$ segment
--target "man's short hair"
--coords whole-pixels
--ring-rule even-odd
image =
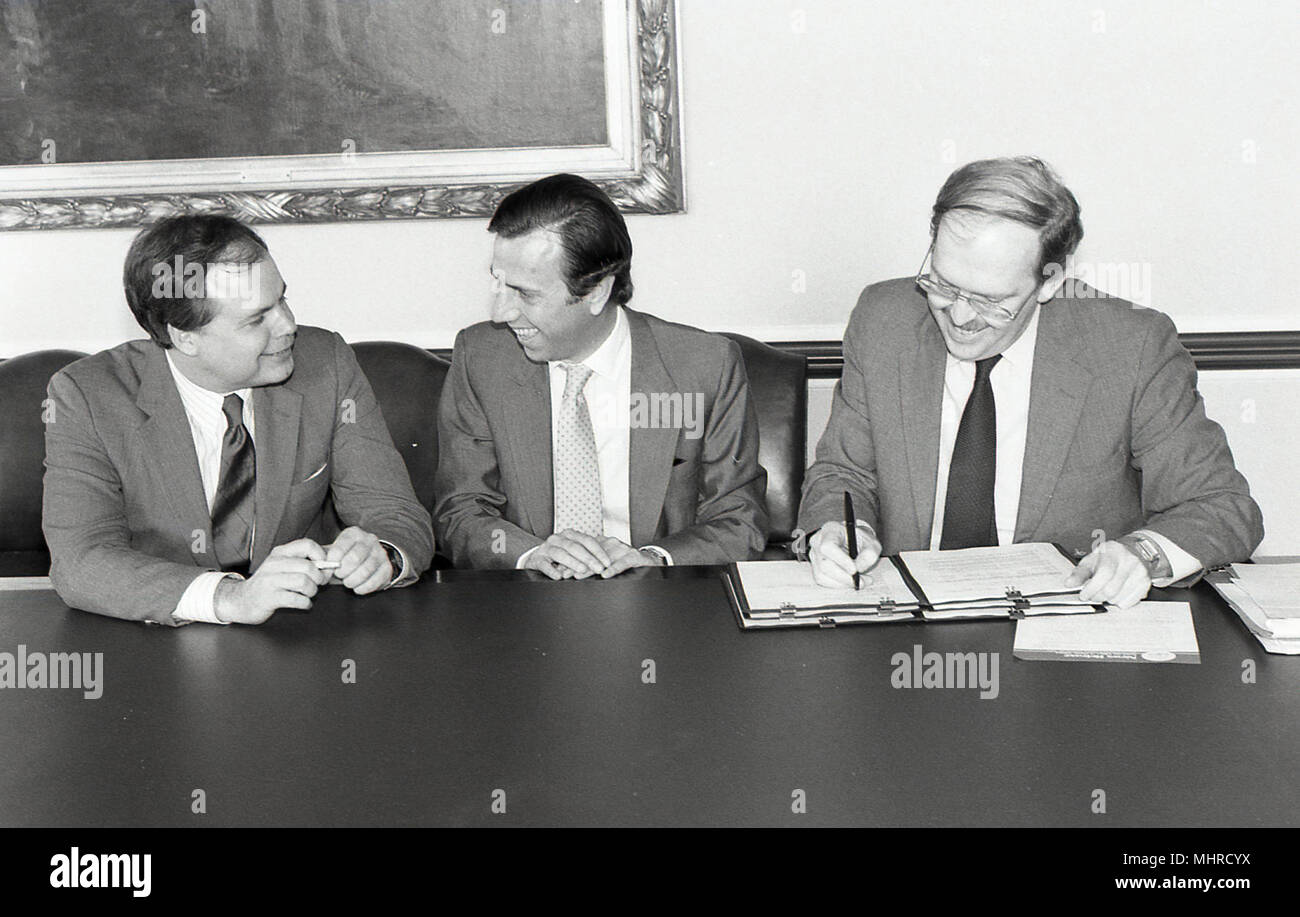
[[[254,264],[268,256],[269,250],[259,235],[236,220],[225,216],[202,215],[170,217],[140,232],[132,242],[125,261],[123,280],[126,298],[136,320],[155,342],[165,349],[173,346],[166,326],[188,331],[204,327],[213,317],[205,295],[186,295],[181,277],[174,277],[178,264],[183,273],[189,265],[199,265],[205,280],[208,268],[215,264]]]
[[[1040,159],[1024,156],[974,161],[951,173],[938,195],[932,211],[931,232],[933,238],[945,213],[957,210],[971,211],[1022,223],[1038,231],[1040,244],[1040,273],[1050,264],[1064,265],[1066,258],[1075,251],[1083,235],[1078,201],[1050,167]]]
[[[630,269],[632,244],[623,216],[609,197],[590,180],[571,174],[557,174],[539,180],[516,190],[502,200],[488,226],[488,231],[510,239],[536,229],[544,229],[556,233],[562,245],[566,285],[572,297],[579,298],[587,294],[608,275],[614,277],[609,301],[622,305],[630,301],[633,291]]]

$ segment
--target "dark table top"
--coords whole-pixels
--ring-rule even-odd
[[[147,627],[67,609],[51,591],[0,593],[0,652],[103,652],[102,698],[88,701],[79,690],[0,689],[0,826],[324,825],[897,825],[1232,826],[1300,825],[1300,658],[1268,655],[1208,586],[1155,592],[1152,597],[1191,602],[1201,653],[1200,665],[1022,661],[1012,658],[1014,623],[998,621],[741,632],[732,615],[716,568],[638,571],[612,581],[551,583],[529,574],[440,573],[414,587],[361,599],[332,586],[308,613],[282,611],[262,627]],[[982,700],[978,690],[895,689],[891,658],[920,644],[926,651],[999,653],[999,694]],[[206,815],[191,812],[193,790],[205,791]],[[1095,789],[1106,791],[1106,814],[1092,812]],[[1243,660],[1255,660],[1256,681],[1243,684]],[[792,812],[795,790],[803,790],[807,813]],[[342,681],[346,659],[355,662],[356,684]],[[506,813],[491,811],[496,790],[504,791]],[[654,683],[644,682],[645,660],[654,660]]]

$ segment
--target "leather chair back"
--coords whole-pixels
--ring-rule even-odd
[[[770,544],[788,541],[797,523],[797,515],[805,468],[807,413],[807,358],[784,352],[764,343],[740,334],[726,333],[727,337],[738,343],[742,352],[758,419],[760,441],[759,458],[768,475],[766,501],[770,519],[768,538]]]
[[[450,366],[448,362],[416,346],[396,342],[378,341],[353,344],[353,350],[376,395],[394,443],[404,460],[416,494],[422,504],[432,513],[434,506],[434,477],[438,460],[437,419],[441,390]]]
[[[86,354],[68,350],[44,350],[0,361],[0,402],[6,411],[4,421],[0,426],[0,552],[31,552],[44,557],[44,569],[38,573],[48,572],[48,554],[41,527],[42,514],[45,408],[47,386],[51,375]]]

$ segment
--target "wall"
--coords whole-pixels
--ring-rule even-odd
[[[1033,152],[1052,162],[1081,199],[1087,233],[1078,257],[1086,268],[1112,268],[1108,289],[1170,313],[1182,331],[1295,329],[1296,241],[1300,237],[1299,126],[1294,57],[1300,26],[1293,4],[1257,0],[1070,2],[818,0],[682,0],[679,11],[687,214],[628,219],[635,243],[636,305],[665,317],[775,340],[838,338],[858,292],[866,282],[914,272],[927,246],[928,207],[945,176],[960,162],[991,155]],[[484,219],[264,227],[300,321],[336,328],[350,340],[400,339],[428,347],[449,347],[456,329],[486,316],[489,246]],[[56,345],[93,351],[139,335],[123,303],[118,276],[131,231],[0,232],[0,357]],[[1282,424],[1300,392],[1293,376],[1222,373],[1232,394],[1218,407],[1234,415],[1241,399],[1254,397],[1263,410],[1249,442],[1263,475],[1277,475],[1291,463]],[[1300,508],[1285,480],[1258,480],[1255,486],[1278,500],[1269,520],[1300,519]]]
[[[682,0],[680,22],[688,213],[632,219],[638,306],[670,318],[777,339],[837,337],[863,283],[915,271],[927,244],[927,207],[954,164],[983,156],[1033,151],[1054,163],[1083,203],[1086,231],[1081,260],[1139,266],[1118,280],[1139,300],[1171,313],[1182,331],[1290,328],[1297,324],[1290,298],[1277,295],[1296,279],[1298,114],[1293,50],[1300,42],[1300,21],[1291,5],[1262,0],[1109,2],[937,2]],[[483,219],[265,227],[301,321],[337,328],[349,339],[399,338],[426,346],[448,346],[457,328],[485,316],[489,244]],[[129,230],[0,233],[0,357],[56,344],[96,350],[137,334],[120,294],[119,274]]]

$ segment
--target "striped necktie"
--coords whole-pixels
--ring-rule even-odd
[[[228,394],[223,403],[223,412],[227,421],[227,429],[222,441],[220,477],[211,513],[215,555],[222,570],[247,575],[251,560],[255,481],[255,451],[252,439],[243,423],[243,400],[236,394]]]

